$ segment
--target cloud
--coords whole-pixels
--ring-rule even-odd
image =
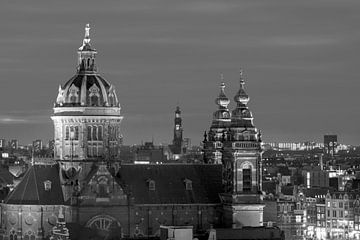
[[[22,124],[20,123],[26,124],[30,122],[26,119],[17,118],[9,117],[0,117],[0,124]]]
[[[324,36],[302,35],[297,35],[291,36],[287,35],[289,36],[274,36],[263,40],[262,43],[266,45],[274,46],[295,47],[304,47],[319,46],[323,46],[336,44],[340,42],[342,40],[338,37],[330,36]]]

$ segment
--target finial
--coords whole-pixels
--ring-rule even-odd
[[[88,44],[90,41],[90,32],[89,34],[90,28],[90,24],[88,23],[87,25],[86,23],[85,30],[84,44]]]
[[[239,72],[240,76],[240,85],[242,88],[245,83],[243,76],[243,70],[241,67]]]
[[[224,92],[225,86],[224,82],[222,82],[220,86],[221,92]]]

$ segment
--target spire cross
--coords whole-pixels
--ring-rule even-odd
[[[242,89],[245,83],[243,76],[243,69],[240,68],[240,72],[239,70],[240,76],[240,85]]]
[[[224,81],[224,77],[222,73],[220,75],[221,81],[220,88],[223,93],[224,91],[225,86]]]

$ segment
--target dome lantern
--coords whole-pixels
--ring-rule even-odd
[[[86,23],[85,30],[85,35],[84,37],[82,46],[78,49],[78,62],[77,71],[80,72],[96,72],[97,68],[95,62],[95,58],[97,53],[96,49],[92,48],[90,44],[90,25]]]

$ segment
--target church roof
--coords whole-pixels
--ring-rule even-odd
[[[188,164],[171,164],[149,165],[128,165],[121,165],[117,175],[117,180],[124,189],[130,192],[135,204],[210,204],[215,204],[220,203],[219,193],[223,192],[222,185],[222,165]],[[150,190],[149,185],[150,180],[155,183],[154,190]],[[186,184],[190,182],[192,186],[190,190],[186,188]]]
[[[58,165],[33,165],[27,172],[22,180],[13,191],[9,195],[5,201],[6,204],[15,204],[38,205],[60,205],[64,204],[64,200],[60,183]],[[45,189],[46,186],[49,189]]]

